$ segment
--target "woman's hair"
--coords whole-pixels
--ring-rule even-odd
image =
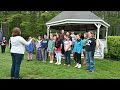
[[[81,33],[78,34],[80,38],[82,35]]]
[[[12,30],[12,36],[20,36],[21,34],[21,32],[20,28],[16,27]]]
[[[89,32],[92,36],[93,39],[94,36],[94,32],[93,31],[89,31]]]

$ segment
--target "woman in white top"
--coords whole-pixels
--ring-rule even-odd
[[[63,65],[67,65],[70,66],[71,63],[70,60],[71,49],[72,41],[70,40],[70,36],[66,36],[66,41],[65,39],[64,44],[65,56],[65,64]]]
[[[22,61],[24,57],[25,47],[25,45],[29,45],[31,43],[32,39],[29,39],[31,40],[27,42],[24,38],[20,36],[21,34],[21,30],[17,27],[15,27],[12,31],[12,37],[10,38],[11,44],[11,51],[10,49],[12,60],[11,75],[11,79],[20,79],[19,75],[20,67]]]

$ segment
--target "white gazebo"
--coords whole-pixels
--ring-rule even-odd
[[[49,36],[50,29],[54,29],[58,30],[63,29],[66,31],[90,31],[94,30],[96,33],[95,37],[96,36],[97,36],[96,38],[99,43],[98,47],[99,47],[100,50],[99,51],[101,50],[101,53],[102,57],[100,58],[104,58],[104,49],[107,48],[107,40],[108,28],[111,26],[99,17],[97,16],[93,13],[89,11],[62,11],[62,12],[52,19],[46,23],[47,27],[47,35]],[[101,42],[99,38],[100,30],[104,30],[102,29],[103,27],[105,31],[106,29],[105,33],[106,31],[105,39],[106,39],[104,44],[102,41]]]

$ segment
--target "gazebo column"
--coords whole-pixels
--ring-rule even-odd
[[[99,41],[98,43],[99,37],[99,36],[101,24],[97,23],[95,23],[95,25],[97,28],[97,37],[96,48],[98,51],[98,47]]]
[[[108,52],[107,45],[107,41],[108,31],[108,27],[106,27],[106,48],[105,52],[107,53]]]
[[[49,32],[50,26],[47,26],[47,36],[49,39]]]
[[[97,39],[99,39],[99,36],[101,24],[98,23],[97,25],[95,22],[95,26],[97,27]]]

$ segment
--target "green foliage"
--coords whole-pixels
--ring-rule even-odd
[[[107,41],[108,45],[108,53],[109,57],[115,59],[119,59],[120,57],[120,36],[108,36],[108,43]]]
[[[45,24],[45,23],[51,19],[59,13],[61,12],[59,11],[0,11],[0,20],[1,20],[7,23],[9,27],[8,30],[5,30],[10,32],[6,33],[9,35],[4,35],[9,37],[11,36],[11,32],[14,27],[20,27],[20,28],[22,32],[22,36],[26,38],[27,37],[29,36],[36,37],[39,35],[41,35],[47,32],[47,28]]]

